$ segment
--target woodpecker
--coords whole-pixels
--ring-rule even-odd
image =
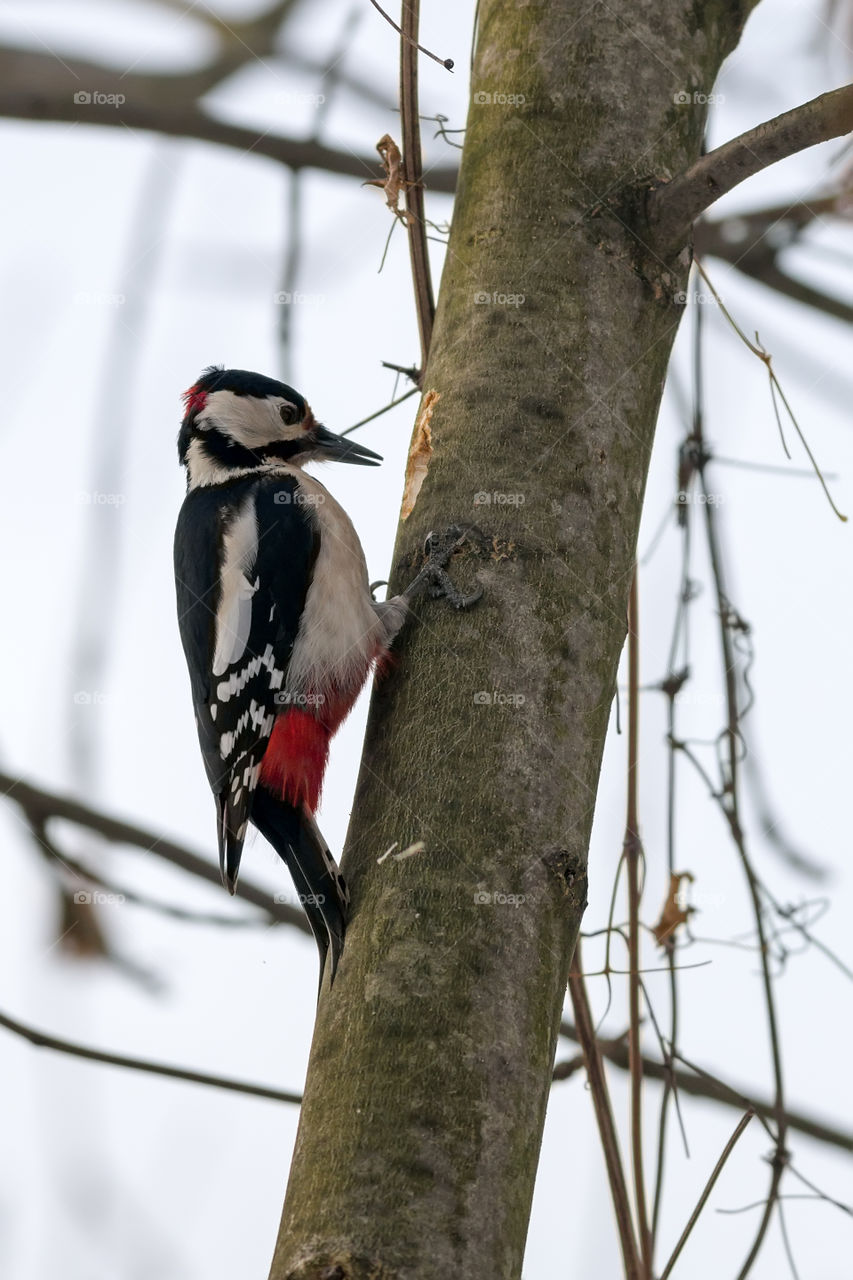
[[[264,835],[288,867],[319,947],[321,984],[328,954],[333,980],[343,947],[348,899],[345,883],[315,821],[331,738],[349,712],[371,671],[387,661],[390,646],[405,620],[411,598],[425,587],[463,609],[480,597],[459,595],[444,570],[465,532],[454,526],[443,539],[428,538],[428,562],[405,592],[381,603],[372,597],[363,550],[350,519],[328,490],[302,467],[310,461],[334,460],[373,467],[382,461],[378,454],[321,426],[303,396],[283,382],[252,372],[211,366],[183,395],[185,409],[178,440],[179,459],[187,471],[187,494],[178,516],[174,552],[179,628],[189,671],[199,741],[216,808],[220,865],[224,885],[234,894],[249,821]]]

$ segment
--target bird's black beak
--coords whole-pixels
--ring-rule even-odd
[[[311,428],[310,434],[314,443],[313,456],[320,460],[333,460],[362,465],[376,466],[383,461],[382,456],[348,438],[335,434],[318,423]]]

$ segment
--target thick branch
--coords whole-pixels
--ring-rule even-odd
[[[756,127],[703,156],[674,180],[655,189],[649,196],[649,221],[659,245],[665,248],[679,247],[687,239],[691,226],[708,207],[741,182],[776,162],[814,145],[844,135],[853,130],[853,84],[819,97]]]
[[[0,49],[0,115],[23,120],[63,122],[153,131],[168,136],[189,138],[235,148],[239,151],[267,157],[294,169],[313,168],[365,180],[382,176],[373,157],[328,147],[316,141],[302,141],[217,120],[203,111],[185,89],[193,84],[191,76],[186,83],[161,76],[125,74],[80,60],[60,61],[47,55]],[[447,193],[455,190],[456,169],[444,166],[430,170],[429,189]],[[95,94],[121,98],[117,104],[109,104]],[[91,95],[91,102],[74,101],[81,93]]]

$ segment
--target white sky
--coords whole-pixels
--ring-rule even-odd
[[[0,527],[6,546],[3,765],[28,779],[71,792],[214,856],[213,808],[199,756],[174,614],[170,540],[184,485],[175,455],[180,393],[209,362],[280,373],[276,305],[287,226],[287,176],[265,159],[118,129],[20,123],[0,121],[7,196],[0,209],[6,477]],[[2,1033],[4,1159],[0,1168],[0,1274],[14,1280],[202,1280],[265,1275],[280,1214],[297,1109],[140,1076],[34,1050]],[[39,1027],[102,1047],[297,1090],[302,1084],[314,1013],[316,954],[312,941],[284,928],[234,931],[173,922],[128,904],[98,909],[115,948],[162,983],[157,995],[103,964],[74,963],[56,952],[52,881],[10,804],[0,808],[5,850],[2,1007]],[[784,903],[826,892],[832,903],[818,936],[849,960],[849,872],[851,532],[834,519],[814,481],[714,467],[735,603],[754,628],[756,706],[748,724],[776,807],[791,837],[833,870],[828,885],[814,889],[755,838],[755,863]],[[303,177],[303,247],[291,377],[330,428],[341,430],[389,400],[395,382],[379,361],[414,362],[418,351],[403,236],[395,235],[383,274],[376,274],[389,224],[381,195],[350,180],[312,173]],[[748,334],[758,329],[820,461],[842,510],[853,511],[849,442],[850,354],[845,329],[710,263],[717,289]],[[553,1090],[524,1276],[618,1274],[615,1233],[588,1095],[579,1076]],[[712,144],[847,79],[851,50],[820,22],[821,4],[764,0],[719,82]],[[17,3],[0,9],[0,39],[140,69],[193,66],[207,56],[203,24],[167,6]],[[849,1129],[850,987],[814,950],[791,961],[778,990],[791,1103]],[[728,947],[696,945],[684,962],[712,962],[683,975],[683,1048],[689,1057],[766,1096],[771,1088],[755,956]],[[708,437],[724,456],[784,464],[763,371],[708,306]],[[741,879],[716,811],[682,768],[679,863],[696,874],[697,934],[729,940],[750,928]],[[374,578],[388,571],[414,400],[370,425],[359,437],[387,459],[381,470],[325,469],[323,478],[354,516]],[[676,1274],[707,1280],[737,1272],[758,1213],[722,1218],[714,1210],[758,1201],[766,1192],[768,1139],[754,1122],[725,1171]],[[315,79],[255,64],[216,98],[216,110],[252,127],[308,133]],[[663,1241],[674,1241],[737,1117],[710,1104],[683,1102],[692,1159],[684,1161],[674,1124]],[[472,6],[440,1],[423,14],[423,41],[458,65],[455,76],[421,61],[422,109],[464,124]],[[141,853],[62,833],[116,881],[180,906],[240,914],[225,896]],[[642,814],[649,868],[644,918],[654,920],[665,889],[664,699],[651,693],[643,703]],[[624,740],[610,735],[591,855],[589,930],[602,927],[622,836]],[[804,1278],[830,1280],[849,1274],[850,1221],[822,1203],[790,1201],[786,1220]],[[108,633],[109,663],[84,704],[73,663],[82,560],[96,535],[104,573],[116,556],[117,586],[94,604],[94,631]],[[664,676],[680,547],[673,526],[641,578],[644,680]],[[712,737],[721,722],[714,614],[702,555],[693,568],[705,585],[693,619],[693,683],[681,723],[697,736]],[[784,163],[728,197],[731,210],[816,194],[839,147],[828,146]],[[333,850],[343,847],[366,707],[364,699],[334,745],[321,820]],[[396,37],[366,5],[345,66],[394,95]],[[671,498],[679,422],[667,397],[653,461],[640,550],[647,548]],[[323,140],[367,153],[395,118],[342,93],[325,120]],[[326,0],[295,23],[292,48],[323,60],[336,45],[348,0]],[[837,1198],[853,1200],[850,1161],[805,1139],[791,1138],[800,1169]],[[824,226],[813,239],[848,254],[846,265],[802,251],[796,260],[803,274],[850,299],[850,237]],[[244,856],[246,874],[280,892],[291,888],[278,861],[258,837]],[[754,1272],[755,1280],[787,1274],[777,1228]],[[455,159],[425,128],[426,159]],[[675,353],[683,386],[688,368],[687,325]],[[627,1116],[623,1077],[611,1078],[618,1118]],[[625,1029],[621,991],[604,1029]],[[663,975],[647,980],[665,1017]],[[434,220],[450,217],[449,199],[431,199]],[[650,1086],[647,1127],[652,1131],[659,1089]],[[72,742],[95,745],[88,765]],[[790,431],[795,467],[808,465]],[[93,505],[93,490],[121,500]],[[590,985],[603,1011],[603,982]]]

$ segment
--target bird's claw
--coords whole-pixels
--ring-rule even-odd
[[[462,610],[472,607],[483,596],[483,587],[479,586],[476,591],[466,594],[459,591],[452,581],[446,568],[453,554],[467,539],[468,531],[457,526],[452,526],[442,534],[431,532],[425,540],[424,549],[428,560],[404,593],[406,597],[411,598],[425,589],[432,599],[445,598],[454,609]]]

